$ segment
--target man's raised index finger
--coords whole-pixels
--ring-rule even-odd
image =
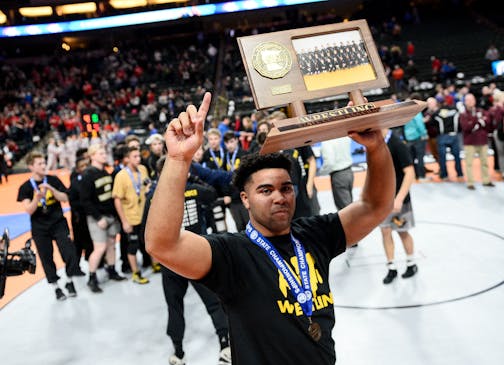
[[[205,119],[210,107],[211,99],[211,94],[210,92],[206,92],[204,96],[203,100],[198,110],[198,116],[203,118],[204,119]]]

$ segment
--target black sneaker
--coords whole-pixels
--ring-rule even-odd
[[[110,281],[111,280],[118,281],[122,281],[128,279],[125,277],[121,276],[114,270],[115,271],[110,271],[108,272]]]
[[[90,289],[93,293],[102,293],[103,291],[99,286],[97,281],[96,279],[94,280],[90,279],[87,284]]]
[[[56,299],[59,301],[63,301],[67,299],[66,295],[63,292],[61,288],[56,288],[55,291]]]
[[[73,275],[74,276],[80,276],[78,277],[84,276],[87,274],[85,273],[79,268]]]
[[[386,276],[383,280],[383,284],[390,284],[397,276],[397,270],[395,270],[389,269],[389,270]]]
[[[73,282],[68,282],[65,286],[65,287],[68,292],[68,296],[71,297],[76,297],[77,295],[77,293],[74,286]]]
[[[408,266],[405,272],[401,275],[403,279],[404,278],[408,278],[414,276],[418,270],[417,266],[415,263],[414,265]]]

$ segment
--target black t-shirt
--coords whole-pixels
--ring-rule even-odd
[[[396,196],[399,191],[404,177],[404,172],[403,170],[405,167],[413,165],[412,158],[409,151],[407,147],[399,138],[392,134],[387,144],[391,153],[395,170],[396,180]],[[410,194],[408,193],[404,199],[404,203],[410,202]]]
[[[345,251],[346,239],[338,214],[330,214],[297,219],[292,222],[292,233],[304,246],[310,274],[311,287],[314,299],[312,320],[320,325],[322,330],[322,339],[316,343],[308,334],[308,321],[290,290],[283,276],[261,248],[249,240],[244,232],[206,236],[211,245],[212,253],[212,267],[208,275],[200,281],[218,294],[227,311],[230,330],[233,364],[238,365],[248,365],[309,364],[326,365],[335,363],[334,341],[331,334],[335,321],[332,296],[328,281],[330,260]],[[299,278],[297,261],[289,235],[268,238]]]
[[[97,168],[93,166],[88,166],[82,175],[82,179],[80,183],[80,200],[86,214],[86,215],[91,216],[96,220],[100,220],[103,215],[107,215],[116,216],[116,212],[112,195],[113,181],[113,177],[106,170]]]
[[[60,202],[56,199],[51,191],[47,189],[45,197],[47,209],[45,213],[41,202],[39,202],[36,210],[30,217],[31,221],[32,231],[48,230],[50,227],[64,218]],[[30,180],[28,180],[19,187],[17,201],[21,202],[26,199],[33,200],[34,198],[35,192]],[[66,193],[67,189],[60,179],[54,176],[47,175],[47,183],[59,191]],[[38,186],[43,183],[43,180],[35,182]]]

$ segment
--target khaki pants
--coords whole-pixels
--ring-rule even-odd
[[[488,168],[488,158],[487,160],[488,152],[488,145],[477,145],[479,146],[471,145],[464,146],[466,167],[467,181],[468,185],[474,185],[474,179],[472,167],[475,154],[477,153],[479,156],[481,167],[482,183],[490,183],[490,178]]]

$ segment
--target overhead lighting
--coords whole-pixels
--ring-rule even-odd
[[[54,13],[51,6],[42,6],[40,7],[27,7],[19,8],[19,12],[22,16],[27,17],[39,17],[50,16]]]
[[[117,9],[123,9],[139,7],[146,6],[147,4],[147,0],[110,0],[109,3],[111,6]]]
[[[68,52],[69,50],[70,52],[71,47],[67,43],[63,42],[61,46],[62,48],[63,49]]]
[[[189,1],[190,0],[148,0],[148,3],[151,5],[155,5],[171,3],[185,3]]]
[[[7,22],[7,18],[5,14],[1,11],[0,12],[0,24],[5,24]]]
[[[63,5],[59,6],[56,7],[56,13],[60,16],[70,14],[95,13],[97,9],[96,3],[94,2],[87,2],[83,3],[80,3]]]

